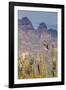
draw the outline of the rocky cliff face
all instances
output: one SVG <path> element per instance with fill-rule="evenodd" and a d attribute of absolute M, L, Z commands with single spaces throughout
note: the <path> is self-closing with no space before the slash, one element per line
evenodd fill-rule
<path fill-rule="evenodd" d="M 19 45 L 18 43 L 19 52 L 26 51 L 27 50 L 33 52 L 44 52 L 44 49 L 43 44 L 45 40 L 48 44 L 51 40 L 51 36 L 47 30 L 47 27 L 45 23 L 40 23 L 39 28 L 38 26 L 38 30 L 35 30 L 32 25 L 32 24 L 28 18 L 26 17 L 25 17 L 20 20 L 22 21 L 18 21 L 19 25 L 18 26 L 18 41 Z"/>
<path fill-rule="evenodd" d="M 46 31 L 47 29 L 47 25 L 43 22 L 42 21 L 39 25 L 38 30 L 41 31 Z"/>
<path fill-rule="evenodd" d="M 20 20 L 18 20 L 18 27 L 24 30 L 33 30 L 34 29 L 32 24 L 30 20 L 26 17 L 24 17 Z"/>

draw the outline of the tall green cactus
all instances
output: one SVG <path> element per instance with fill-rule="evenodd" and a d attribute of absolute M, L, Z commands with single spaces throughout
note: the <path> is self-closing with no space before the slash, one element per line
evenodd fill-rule
<path fill-rule="evenodd" d="M 56 62 L 56 47 L 55 49 L 54 45 L 52 45 L 52 68 L 51 73 L 52 77 L 56 77 L 57 74 L 56 65 L 57 67 Z"/>
<path fill-rule="evenodd" d="M 40 68 L 41 76 L 42 78 L 46 78 L 46 68 L 45 59 L 44 55 L 41 55 L 40 58 Z"/>

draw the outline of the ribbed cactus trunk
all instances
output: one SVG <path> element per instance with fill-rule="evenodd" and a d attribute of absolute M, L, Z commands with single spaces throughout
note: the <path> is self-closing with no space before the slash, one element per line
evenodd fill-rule
<path fill-rule="evenodd" d="M 42 78 L 46 78 L 46 69 L 45 56 L 44 55 L 40 55 L 40 74 Z"/>
<path fill-rule="evenodd" d="M 37 70 L 36 65 L 36 61 L 34 61 L 33 68 L 33 78 L 37 78 Z"/>
<path fill-rule="evenodd" d="M 57 71 L 56 68 L 57 70 L 57 66 L 56 63 L 57 65 L 56 61 L 57 55 L 56 49 L 53 45 L 52 47 L 52 69 L 51 73 L 53 77 L 56 77 L 57 75 Z"/>

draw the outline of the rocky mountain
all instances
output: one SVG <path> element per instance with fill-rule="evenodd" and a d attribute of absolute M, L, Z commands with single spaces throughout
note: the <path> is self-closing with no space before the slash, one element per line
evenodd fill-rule
<path fill-rule="evenodd" d="M 20 52 L 28 50 L 29 51 L 34 52 L 35 51 L 40 52 L 44 52 L 44 51 L 43 47 L 44 49 L 43 44 L 45 40 L 48 44 L 50 48 L 50 43 L 51 43 L 53 38 L 53 41 L 55 37 L 56 39 L 54 40 L 57 40 L 57 31 L 54 29 L 49 29 L 48 31 L 47 26 L 44 22 L 43 22 L 39 24 L 39 26 L 37 30 L 35 30 L 31 22 L 27 17 L 24 17 L 20 20 L 18 20 L 18 40 L 19 46 L 18 44 L 19 52 Z"/>
<path fill-rule="evenodd" d="M 48 41 L 46 42 L 49 43 L 51 39 L 51 35 L 49 33 L 47 29 L 47 25 L 44 23 L 43 22 L 41 23 L 40 24 L 38 28 L 38 30 L 35 30 L 31 22 L 27 17 L 24 17 L 20 20 L 18 20 L 18 40 L 19 46 L 18 44 L 19 52 L 26 51 L 27 48 L 28 51 L 35 52 L 44 52 L 44 51 L 43 47 L 42 49 L 44 41 Z"/>
<path fill-rule="evenodd" d="M 31 22 L 27 17 L 23 17 L 23 18 L 18 20 L 18 24 L 19 28 L 23 29 L 24 30 L 34 30 L 33 26 Z"/>
<path fill-rule="evenodd" d="M 47 25 L 43 22 L 42 21 L 39 25 L 38 30 L 41 31 L 46 31 L 47 29 Z"/>

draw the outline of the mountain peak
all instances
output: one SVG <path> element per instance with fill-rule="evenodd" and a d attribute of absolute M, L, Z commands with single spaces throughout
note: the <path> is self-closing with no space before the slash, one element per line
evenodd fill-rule
<path fill-rule="evenodd" d="M 22 25 L 27 25 L 31 23 L 31 21 L 26 17 L 24 17 L 21 19 Z"/>
<path fill-rule="evenodd" d="M 22 29 L 29 30 L 27 29 L 31 30 L 29 29 L 33 30 L 34 29 L 32 24 L 30 20 L 26 17 L 21 18 L 23 19 L 18 20 L 18 22 L 21 26 L 22 27 L 24 28 Z"/>
<path fill-rule="evenodd" d="M 42 30 L 47 29 L 47 25 L 43 22 L 42 21 L 39 25 L 38 30 Z"/>

